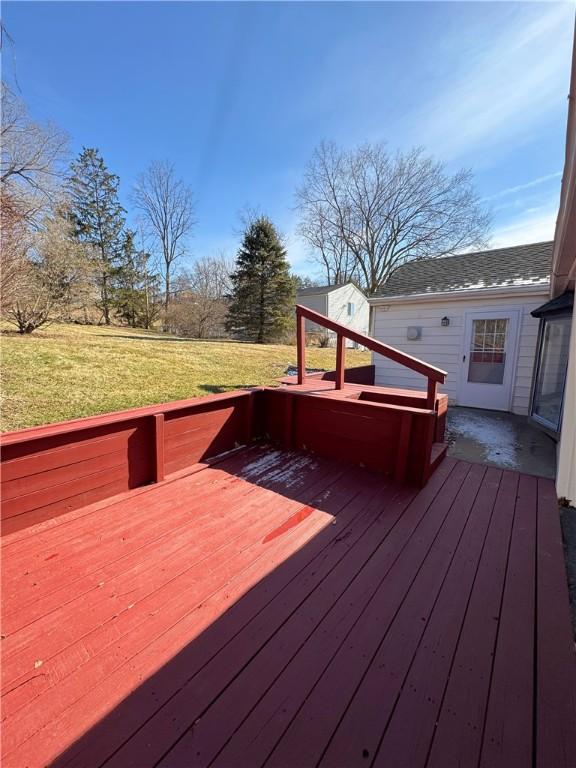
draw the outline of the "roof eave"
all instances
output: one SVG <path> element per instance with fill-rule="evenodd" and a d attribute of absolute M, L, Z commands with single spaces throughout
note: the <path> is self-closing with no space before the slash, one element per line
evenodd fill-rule
<path fill-rule="evenodd" d="M 305 298 L 309 296 L 313 296 L 326 295 L 337 292 L 343 288 L 351 286 L 356 289 L 356 291 L 366 298 L 366 297 L 363 291 L 351 281 L 335 286 L 331 286 L 328 288 L 320 289 L 317 291 L 312 291 L 308 292 L 308 289 L 303 289 L 307 291 L 306 293 L 300 293 L 298 290 L 296 293 L 296 298 Z"/>
<path fill-rule="evenodd" d="M 475 298 L 497 297 L 502 298 L 509 297 L 528 296 L 540 294 L 548 294 L 550 283 L 547 281 L 539 284 L 512 286 L 505 286 L 494 288 L 486 288 L 466 290 L 387 296 L 374 296 L 367 299 L 372 306 L 411 302 L 440 302 L 448 300 L 463 300 Z"/>
<path fill-rule="evenodd" d="M 551 297 L 558 296 L 568 289 L 573 289 L 576 282 L 576 34 L 573 45 L 571 79 L 568 100 L 568 116 L 566 134 L 565 158 L 560 197 L 560 203 L 555 232 L 552 261 Z"/>

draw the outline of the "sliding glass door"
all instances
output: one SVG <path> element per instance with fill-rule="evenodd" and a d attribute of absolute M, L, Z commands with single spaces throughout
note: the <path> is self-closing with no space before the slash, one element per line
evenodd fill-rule
<path fill-rule="evenodd" d="M 564 315 L 558 317 L 544 318 L 542 322 L 541 336 L 535 382 L 533 391 L 532 416 L 544 426 L 555 432 L 560 432 L 562 413 L 564 389 L 567 371 L 571 323 L 571 315 Z"/>

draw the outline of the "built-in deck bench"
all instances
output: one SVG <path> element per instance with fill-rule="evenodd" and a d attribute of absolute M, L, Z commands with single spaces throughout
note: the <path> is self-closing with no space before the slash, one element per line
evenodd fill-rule
<path fill-rule="evenodd" d="M 422 487 L 445 455 L 444 430 L 447 397 L 438 393 L 436 383 L 444 380 L 445 373 L 301 307 L 297 308 L 299 375 L 285 387 L 251 389 L 124 411 L 8 433 L 2 436 L 1 518 L 5 534 L 92 503 L 174 476 L 192 465 L 254 441 L 267 440 L 289 449 L 295 448 L 355 463 L 384 473 L 399 481 Z M 373 386 L 373 367 L 350 370 L 346 376 L 344 339 L 349 335 L 382 354 L 386 354 L 429 378 L 426 391 L 402 391 Z M 324 377 L 306 376 L 303 322 L 305 315 L 338 329 L 336 371 Z"/>

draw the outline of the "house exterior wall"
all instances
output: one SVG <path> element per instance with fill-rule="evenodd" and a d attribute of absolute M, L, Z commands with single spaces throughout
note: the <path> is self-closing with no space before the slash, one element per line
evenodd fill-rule
<path fill-rule="evenodd" d="M 328 315 L 331 319 L 348 327 L 360 333 L 367 334 L 369 329 L 369 305 L 367 300 L 363 293 L 352 284 L 348 284 L 339 289 L 328 294 Z M 354 303 L 354 316 L 348 316 L 348 303 Z"/>
<path fill-rule="evenodd" d="M 328 308 L 328 294 L 316 294 L 303 296 L 297 298 L 297 303 L 307 308 L 322 314 L 326 316 Z M 305 319 L 305 332 L 313 332 L 321 330 L 318 325 L 307 319 Z"/>
<path fill-rule="evenodd" d="M 367 334 L 369 330 L 369 321 L 370 311 L 368 301 L 362 292 L 352 284 L 346 284 L 340 288 L 326 293 L 306 295 L 297 297 L 297 303 L 322 314 L 333 320 L 361 333 Z M 305 323 L 305 329 L 306 333 L 321 331 L 329 336 L 333 344 L 337 335 L 333 332 L 322 328 L 306 318 Z M 353 317 L 348 315 L 348 303 L 353 303 L 355 309 Z M 349 342 L 349 346 L 354 346 L 353 342 Z"/>
<path fill-rule="evenodd" d="M 526 296 L 473 298 L 457 297 L 444 301 L 408 301 L 375 306 L 373 335 L 379 340 L 447 371 L 447 381 L 439 389 L 449 396 L 450 403 L 457 405 L 464 350 L 465 313 L 471 311 L 494 311 L 500 307 L 519 310 L 518 342 L 516 352 L 517 357 L 513 379 L 511 411 L 518 414 L 528 414 L 531 392 L 536 347 L 538 338 L 539 321 L 529 313 L 542 304 L 548 297 L 547 287 L 543 286 L 542 293 Z M 427 385 L 423 377 L 381 356 L 374 354 L 375 376 L 375 385 L 422 389 Z M 422 329 L 420 339 L 413 341 L 406 340 L 408 326 L 418 326 Z M 445 315 L 450 319 L 450 325 L 445 327 L 441 325 L 441 320 Z"/>

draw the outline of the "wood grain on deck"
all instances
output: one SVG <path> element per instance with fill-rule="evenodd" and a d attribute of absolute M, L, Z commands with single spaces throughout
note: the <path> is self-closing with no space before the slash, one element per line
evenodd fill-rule
<path fill-rule="evenodd" d="M 417 491 L 368 470 L 309 455 L 257 447 L 239 451 L 210 466 L 193 467 L 184 477 L 72 512 L 2 539 L 3 612 L 3 766 L 211 766 L 410 766 L 495 766 L 557 768 L 576 766 L 576 675 L 554 486 L 548 481 L 446 458 L 424 489 Z"/>

